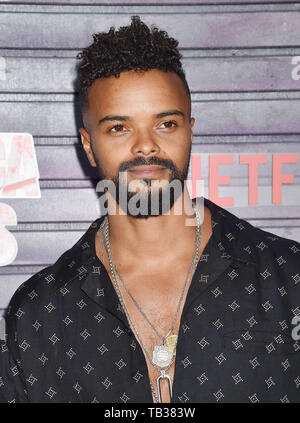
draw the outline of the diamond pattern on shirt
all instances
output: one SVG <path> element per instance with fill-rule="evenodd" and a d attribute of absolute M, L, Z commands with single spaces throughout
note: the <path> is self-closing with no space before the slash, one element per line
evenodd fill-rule
<path fill-rule="evenodd" d="M 300 314 L 300 243 L 279 237 L 256 228 L 206 199 L 204 199 L 212 214 L 213 233 L 200 258 L 185 301 L 176 351 L 176 368 L 172 402 L 209 402 L 213 403 L 232 402 L 260 403 L 267 402 L 287 403 L 300 401 L 300 342 L 291 339 L 291 319 Z M 85 234 L 52 265 L 35 274 L 18 288 L 6 310 L 7 336 L 0 344 L 0 402 L 40 402 L 133 403 L 153 401 L 145 358 L 141 348 L 131 329 L 107 272 L 95 252 L 94 237 L 102 222 L 102 217 L 93 222 Z"/>

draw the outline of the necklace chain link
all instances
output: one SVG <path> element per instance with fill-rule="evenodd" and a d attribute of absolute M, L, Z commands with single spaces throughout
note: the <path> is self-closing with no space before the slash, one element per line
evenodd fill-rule
<path fill-rule="evenodd" d="M 169 365 L 168 365 L 162 370 L 153 362 L 149 354 L 142 341 L 138 331 L 133 322 L 120 288 L 117 275 L 118 275 L 124 287 L 138 309 L 148 323 L 162 341 L 164 346 L 165 340 L 168 336 L 173 331 L 180 308 L 184 295 L 188 280 L 192 280 L 198 262 L 199 248 L 201 241 L 201 223 L 200 214 L 195 204 L 192 205 L 196 216 L 196 220 L 197 224 L 196 228 L 195 249 L 187 274 L 178 304 L 176 312 L 170 329 L 164 337 L 160 334 L 150 321 L 140 306 L 132 295 L 124 280 L 117 270 L 112 258 L 109 236 L 109 220 L 106 216 L 100 228 L 101 232 L 103 228 L 102 237 L 103 235 L 103 245 L 105 246 L 107 253 L 110 271 L 115 289 L 121 305 L 126 315 L 128 320 L 133 328 L 139 341 L 145 352 L 150 363 L 157 369 L 165 373 L 171 366 L 173 362 L 173 356 Z M 156 401 L 156 402 L 160 402 L 151 380 L 150 381 L 151 390 Z M 192 269 L 192 273 L 190 279 L 189 276 Z"/>

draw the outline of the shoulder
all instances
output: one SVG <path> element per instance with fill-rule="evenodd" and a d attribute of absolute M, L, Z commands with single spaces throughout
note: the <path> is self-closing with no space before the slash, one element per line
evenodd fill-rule
<path fill-rule="evenodd" d="M 241 218 L 208 200 L 204 202 L 208 205 L 212 214 L 212 220 L 213 232 L 215 237 L 230 255 L 234 257 L 238 257 L 253 264 L 259 269 L 266 267 L 278 268 L 282 272 L 297 274 L 300 270 L 300 243 L 295 240 L 282 237 L 278 235 L 255 226 L 246 220 Z"/>
<path fill-rule="evenodd" d="M 300 243 L 296 240 L 285 238 L 273 233 L 252 225 L 249 222 L 242 219 L 237 219 L 238 223 L 244 226 L 245 230 L 240 232 L 239 238 L 241 243 L 250 245 L 254 254 L 254 257 L 259 258 L 263 258 L 273 260 L 276 264 L 280 266 L 285 263 L 297 265 L 299 270 Z"/>
<path fill-rule="evenodd" d="M 48 306 L 51 307 L 51 302 L 58 290 L 63 289 L 64 285 L 68 284 L 86 270 L 85 266 L 92 262 L 93 256 L 93 244 L 94 235 L 100 223 L 101 218 L 93 222 L 88 229 L 76 243 L 68 250 L 63 253 L 53 264 L 42 269 L 38 272 L 22 283 L 13 295 L 5 312 L 4 316 L 8 329 L 11 323 L 14 327 L 26 321 L 29 316 L 33 317 L 40 315 L 43 309 Z"/>
<path fill-rule="evenodd" d="M 276 281 L 280 284 L 291 288 L 300 287 L 300 244 L 298 241 L 282 237 L 273 233 L 254 226 L 247 221 L 231 215 L 230 223 L 231 227 L 231 232 L 236 239 L 234 245 L 235 253 L 239 255 L 253 263 L 261 281 L 268 280 Z"/>
<path fill-rule="evenodd" d="M 68 262 L 70 262 L 70 249 L 60 256 L 55 263 L 42 269 L 23 282 L 14 293 L 5 312 L 4 316 L 8 331 L 12 325 L 15 329 L 19 321 L 27 320 L 25 316 L 31 315 L 36 312 L 42 307 L 50 302 L 53 295 L 58 287 L 61 280 L 60 276 Z"/>

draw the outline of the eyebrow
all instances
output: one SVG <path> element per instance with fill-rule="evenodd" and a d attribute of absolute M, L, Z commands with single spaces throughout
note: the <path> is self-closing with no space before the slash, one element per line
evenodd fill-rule
<path fill-rule="evenodd" d="M 184 113 L 179 110 L 175 110 L 177 109 L 173 110 L 172 110 L 164 112 L 154 115 L 155 118 L 160 118 L 172 115 L 176 115 L 184 117 L 185 115 Z"/>
<path fill-rule="evenodd" d="M 99 120 L 98 125 L 106 121 L 129 121 L 132 119 L 128 116 L 114 115 L 108 115 Z M 171 110 L 163 112 L 153 115 L 154 118 L 162 118 L 168 116 L 175 115 L 184 117 L 185 115 L 184 113 L 179 110 L 174 109 L 176 110 Z"/>

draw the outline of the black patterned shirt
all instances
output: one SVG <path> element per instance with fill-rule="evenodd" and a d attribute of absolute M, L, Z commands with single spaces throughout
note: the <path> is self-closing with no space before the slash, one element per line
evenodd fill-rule
<path fill-rule="evenodd" d="M 187 295 L 182 315 L 177 345 L 172 403 L 273 402 L 300 402 L 300 344 L 292 333 L 292 319 L 300 315 L 300 243 L 276 236 L 255 227 L 208 200 L 204 199 L 212 214 L 213 232 L 199 261 Z M 0 357 L 0 402 L 73 403 L 152 403 L 152 397 L 145 356 L 128 322 L 105 268 L 96 255 L 94 238 L 103 218 L 99 218 L 93 222 L 79 241 L 52 265 L 35 274 L 18 288 L 11 300 L 5 316 L 7 333 L 6 340 L 1 342 Z"/>

